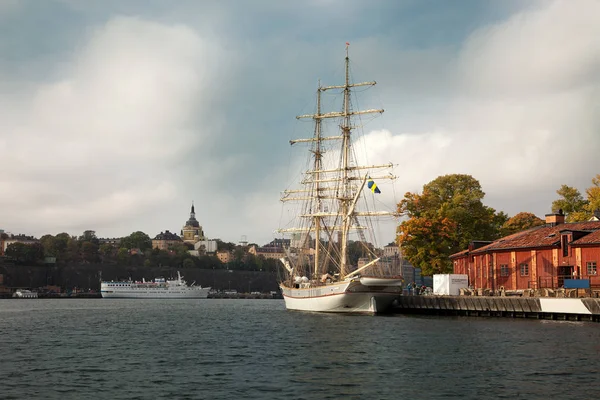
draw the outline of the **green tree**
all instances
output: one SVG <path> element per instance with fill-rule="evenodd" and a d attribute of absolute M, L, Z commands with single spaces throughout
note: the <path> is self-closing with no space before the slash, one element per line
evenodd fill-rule
<path fill-rule="evenodd" d="M 117 260 L 120 265 L 129 265 L 130 254 L 128 249 L 122 247 L 118 250 L 117 255 Z"/>
<path fill-rule="evenodd" d="M 538 226 L 544 225 L 545 221 L 539 218 L 533 214 L 528 212 L 520 212 L 506 221 L 503 225 L 501 231 L 501 236 L 506 236 Z"/>
<path fill-rule="evenodd" d="M 494 209 L 483 204 L 482 200 L 485 194 L 482 190 L 479 182 L 470 175 L 455 174 L 438 177 L 424 186 L 422 194 L 406 193 L 404 198 L 398 205 L 399 213 L 408 218 L 398 226 L 397 242 L 402 249 L 405 256 L 413 266 L 421 268 L 423 275 L 431 275 L 435 273 L 448 273 L 452 271 L 452 265 L 449 256 L 468 247 L 469 242 L 476 240 L 492 240 L 499 237 L 499 228 L 507 219 L 504 213 L 496 213 Z"/>
<path fill-rule="evenodd" d="M 66 260 L 72 262 L 78 262 L 81 260 L 80 253 L 80 244 L 76 237 L 74 236 L 68 239 L 66 246 Z"/>
<path fill-rule="evenodd" d="M 348 254 L 348 260 L 351 265 L 357 265 L 359 258 L 363 257 L 367 257 L 368 255 L 372 253 L 373 247 L 371 243 L 365 243 L 358 241 L 350 241 L 347 248 Z"/>
<path fill-rule="evenodd" d="M 120 243 L 120 247 L 130 249 L 138 248 L 143 251 L 148 250 L 152 248 L 152 242 L 149 236 L 145 232 L 137 231 L 132 233 L 128 236 L 122 238 Z"/>
<path fill-rule="evenodd" d="M 195 267 L 195 265 L 194 261 L 190 258 L 185 258 L 183 262 L 183 268 L 191 268 Z"/>
<path fill-rule="evenodd" d="M 217 250 L 220 251 L 233 251 L 236 247 L 236 245 L 234 243 L 230 242 L 223 242 L 223 241 L 219 239 L 215 239 L 215 240 L 217 244 Z"/>
<path fill-rule="evenodd" d="M 88 241 L 84 241 L 81 245 L 81 255 L 82 261 L 90 263 L 98 261 L 99 251 L 99 246 L 92 242 Z"/>
<path fill-rule="evenodd" d="M 48 234 L 46 235 L 45 235 L 40 238 L 40 242 L 42 245 L 44 252 L 44 256 L 47 257 L 58 257 L 57 240 L 53 235 Z"/>
<path fill-rule="evenodd" d="M 81 242 L 89 242 L 97 245 L 99 244 L 99 240 L 96 236 L 96 234 L 94 230 L 87 230 L 83 232 L 83 234 L 77 239 Z"/>
<path fill-rule="evenodd" d="M 18 262 L 25 263 L 34 263 L 38 262 L 42 260 L 44 256 L 44 250 L 42 244 L 37 242 L 35 243 L 24 243 L 16 242 L 8 245 L 4 254 L 9 257 Z"/>
<path fill-rule="evenodd" d="M 107 243 L 105 243 L 99 246 L 99 253 L 101 257 L 102 262 L 113 262 L 116 260 L 117 250 L 118 250 L 113 244 Z"/>
<path fill-rule="evenodd" d="M 65 262 L 68 258 L 67 249 L 71 236 L 67 233 L 63 232 L 56 235 L 54 239 L 55 243 L 54 242 L 55 247 L 56 257 L 60 260 Z"/>
<path fill-rule="evenodd" d="M 566 217 L 566 222 L 571 222 L 586 221 L 586 208 L 587 202 L 580 193 L 578 189 L 563 184 L 556 192 L 560 197 L 552 202 L 552 211 L 556 213 L 560 210 L 562 210 Z"/>

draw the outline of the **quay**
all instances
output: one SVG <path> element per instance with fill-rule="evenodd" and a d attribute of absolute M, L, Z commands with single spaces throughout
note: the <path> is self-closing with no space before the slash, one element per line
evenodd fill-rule
<path fill-rule="evenodd" d="M 397 304 L 392 308 L 392 313 L 405 314 L 446 315 L 457 316 L 501 317 L 580 321 L 589 321 L 600 322 L 600 298 L 591 297 L 579 298 L 525 297 L 483 296 L 413 295 L 407 295 L 398 297 Z"/>

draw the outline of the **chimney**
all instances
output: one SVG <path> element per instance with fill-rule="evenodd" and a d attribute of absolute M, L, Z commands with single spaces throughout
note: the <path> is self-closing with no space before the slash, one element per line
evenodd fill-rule
<path fill-rule="evenodd" d="M 549 226 L 554 226 L 565 223 L 565 216 L 562 209 L 559 209 L 557 213 L 546 214 L 545 216 L 546 224 Z"/>

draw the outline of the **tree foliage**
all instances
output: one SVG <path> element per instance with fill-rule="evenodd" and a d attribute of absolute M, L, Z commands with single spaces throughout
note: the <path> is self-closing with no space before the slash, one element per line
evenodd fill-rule
<path fill-rule="evenodd" d="M 13 259 L 14 261 L 22 263 L 34 263 L 38 262 L 42 260 L 44 256 L 44 251 L 43 247 L 41 243 L 24 243 L 16 242 L 8 245 L 5 252 L 5 255 Z"/>
<path fill-rule="evenodd" d="M 555 192 L 559 195 L 559 199 L 552 201 L 552 211 L 555 213 L 562 210 L 566 217 L 566 222 L 575 222 L 587 220 L 585 207 L 587 202 L 576 188 L 564 184 Z"/>
<path fill-rule="evenodd" d="M 150 237 L 146 233 L 139 231 L 137 231 L 132 233 L 128 236 L 122 238 L 120 243 L 120 247 L 127 249 L 139 249 L 143 251 L 148 250 L 152 248 L 152 242 Z"/>
<path fill-rule="evenodd" d="M 600 210 L 600 174 L 597 174 L 592 180 L 592 186 L 586 189 L 587 201 L 585 208 L 588 213 L 588 216 L 591 217 L 595 211 Z"/>
<path fill-rule="evenodd" d="M 545 221 L 539 218 L 535 215 L 529 212 L 520 212 L 506 221 L 503 225 L 501 229 L 501 236 L 506 236 L 538 226 L 544 225 Z"/>
<path fill-rule="evenodd" d="M 422 194 L 406 193 L 403 200 L 398 204 L 398 212 L 409 218 L 402 222 L 398 228 L 397 241 L 407 259 L 413 266 L 421 268 L 423 276 L 438 273 L 447 273 L 452 271 L 452 264 L 448 256 L 467 248 L 470 241 L 477 240 L 492 240 L 497 238 L 501 227 L 508 218 L 503 212 L 496 213 L 494 209 L 483 204 L 482 200 L 485 194 L 482 190 L 479 182 L 470 175 L 455 174 L 438 177 L 424 186 Z"/>

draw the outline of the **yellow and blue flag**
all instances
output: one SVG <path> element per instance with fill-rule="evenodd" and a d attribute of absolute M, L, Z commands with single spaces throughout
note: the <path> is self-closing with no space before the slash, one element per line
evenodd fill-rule
<path fill-rule="evenodd" d="M 369 189 L 374 193 L 378 193 L 377 194 L 381 193 L 380 189 L 377 186 L 373 180 L 369 177 L 367 184 Z"/>

